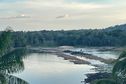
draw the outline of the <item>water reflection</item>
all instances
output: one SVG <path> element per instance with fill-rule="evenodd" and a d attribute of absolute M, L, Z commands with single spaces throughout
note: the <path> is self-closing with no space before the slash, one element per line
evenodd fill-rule
<path fill-rule="evenodd" d="M 21 79 L 11 75 L 9 74 L 18 73 L 24 70 L 24 64 L 22 58 L 24 58 L 26 54 L 27 50 L 23 48 L 21 49 L 17 49 L 1 57 L 0 58 L 0 84 L 28 84 L 28 83 Z"/>
<path fill-rule="evenodd" d="M 67 61 L 69 60 L 64 60 L 63 58 L 59 57 L 56 56 L 58 55 L 54 55 L 49 53 L 32 53 L 27 55 L 27 58 L 23 59 L 25 67 L 25 69 L 22 73 L 18 74 L 12 74 L 18 77 L 22 78 L 26 80 L 31 84 L 81 84 L 81 79 L 82 81 L 85 77 L 86 79 L 86 75 L 83 74 L 92 73 L 95 71 L 90 69 L 94 68 L 93 66 L 87 65 L 75 65 L 74 63 Z"/>

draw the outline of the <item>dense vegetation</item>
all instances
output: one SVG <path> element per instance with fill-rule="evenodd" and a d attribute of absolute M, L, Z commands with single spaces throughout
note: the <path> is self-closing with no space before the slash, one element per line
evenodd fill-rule
<path fill-rule="evenodd" d="M 24 70 L 24 66 L 22 58 L 25 56 L 26 52 L 25 48 L 12 49 L 11 47 L 13 47 L 12 44 L 12 36 L 11 38 L 12 34 L 12 30 L 7 29 L 7 30 L 4 31 L 0 33 L 0 84 L 28 84 L 27 82 L 21 79 L 11 75 L 10 74 L 23 71 Z"/>
<path fill-rule="evenodd" d="M 97 30 L 99 29 L 91 30 L 92 29 L 84 30 L 76 30 L 62 31 L 64 30 L 58 31 L 45 31 L 47 30 L 40 31 L 36 31 L 22 32 L 24 31 L 13 32 L 13 37 L 14 41 L 13 43 L 14 47 L 18 47 L 27 46 L 25 45 L 30 46 L 61 46 L 65 45 L 74 46 L 125 46 L 126 44 L 126 24 L 124 25 L 120 25 L 112 27 L 110 27 L 105 29 L 101 29 Z"/>
<path fill-rule="evenodd" d="M 11 43 L 12 39 L 11 41 L 12 37 L 11 39 L 11 30 L 7 30 L 3 31 L 0 35 L 0 56 L 2 56 L 10 51 L 11 45 L 12 41 Z"/>

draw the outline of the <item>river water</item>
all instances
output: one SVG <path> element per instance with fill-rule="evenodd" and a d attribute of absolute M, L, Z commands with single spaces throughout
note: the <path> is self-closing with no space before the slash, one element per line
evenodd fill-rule
<path fill-rule="evenodd" d="M 7 68 L 4 68 L 3 71 L 1 70 L 2 74 L 4 70 L 5 71 L 12 75 L 13 77 L 18 78 L 19 78 L 21 82 L 21 80 L 26 82 L 30 84 L 82 84 L 81 81 L 83 81 L 86 77 L 86 75 L 84 74 L 91 73 L 95 73 L 94 69 L 93 71 L 94 66 L 84 64 L 82 65 L 75 64 L 64 59 L 55 55 L 47 53 L 48 54 L 42 53 L 31 53 L 26 55 L 22 57 L 20 53 L 16 51 L 16 53 L 11 53 L 14 54 L 10 56 L 12 58 L 7 58 L 8 56 L 5 58 L 11 61 L 8 62 L 12 64 L 11 65 L 9 64 L 6 65 Z M 106 58 L 108 57 L 113 58 L 115 58 L 119 55 L 112 52 L 111 51 L 103 52 L 99 51 L 90 49 L 86 50 L 88 49 L 83 48 L 84 53 L 85 52 L 99 56 L 102 56 Z M 5 77 L 7 78 L 3 80 L 8 81 L 6 80 L 10 79 L 8 80 L 13 82 L 7 84 L 14 84 L 13 81 L 17 81 L 16 82 L 15 84 L 26 84 L 24 83 L 18 83 L 18 80 L 13 80 L 9 78 L 11 77 Z M 2 66 L 0 67 L 1 69 L 6 66 L 4 65 L 6 64 L 5 61 L 2 61 L 1 64 Z M 76 49 L 74 50 L 80 50 L 80 48 Z"/>
<path fill-rule="evenodd" d="M 62 60 L 64 59 L 56 56 L 57 55 L 47 54 L 37 54 L 33 53 L 28 56 L 22 61 L 24 61 L 25 69 L 22 73 L 18 74 L 15 74 L 16 76 L 21 78 L 25 80 L 31 84 L 81 84 L 81 81 L 85 78 L 87 77 L 83 74 L 89 73 L 93 73 L 94 71 L 90 69 L 94 68 L 93 66 L 85 65 L 76 65 L 68 61 L 64 60 Z"/>

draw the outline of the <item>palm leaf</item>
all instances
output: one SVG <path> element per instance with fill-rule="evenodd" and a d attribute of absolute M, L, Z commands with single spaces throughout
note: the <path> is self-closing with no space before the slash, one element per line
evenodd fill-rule
<path fill-rule="evenodd" d="M 126 59 L 122 59 L 124 60 L 119 61 L 114 65 L 112 73 L 113 73 L 113 76 L 116 76 L 120 74 L 125 75 L 126 73 Z"/>
<path fill-rule="evenodd" d="M 126 51 L 123 51 L 120 55 L 118 59 L 119 60 L 126 58 Z"/>

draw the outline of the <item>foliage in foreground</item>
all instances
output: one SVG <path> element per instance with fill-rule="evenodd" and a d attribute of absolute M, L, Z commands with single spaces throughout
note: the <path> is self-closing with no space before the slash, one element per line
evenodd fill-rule
<path fill-rule="evenodd" d="M 4 55 L 5 54 L 10 50 L 11 42 L 11 30 L 5 30 L 7 31 L 3 31 L 0 36 L 0 56 Z"/>
<path fill-rule="evenodd" d="M 17 77 L 10 75 L 11 74 L 18 72 L 23 71 L 24 67 L 23 61 L 22 58 L 26 54 L 25 49 L 19 49 L 11 50 L 11 39 L 12 41 L 11 36 L 11 30 L 5 30 L 7 31 L 2 31 L 4 32 L 0 33 L 0 84 L 28 84 L 27 82 Z"/>
<path fill-rule="evenodd" d="M 119 57 L 116 62 L 113 68 L 112 73 L 112 79 L 106 79 L 96 80 L 91 83 L 92 84 L 126 84 L 126 51 L 124 51 Z"/>

